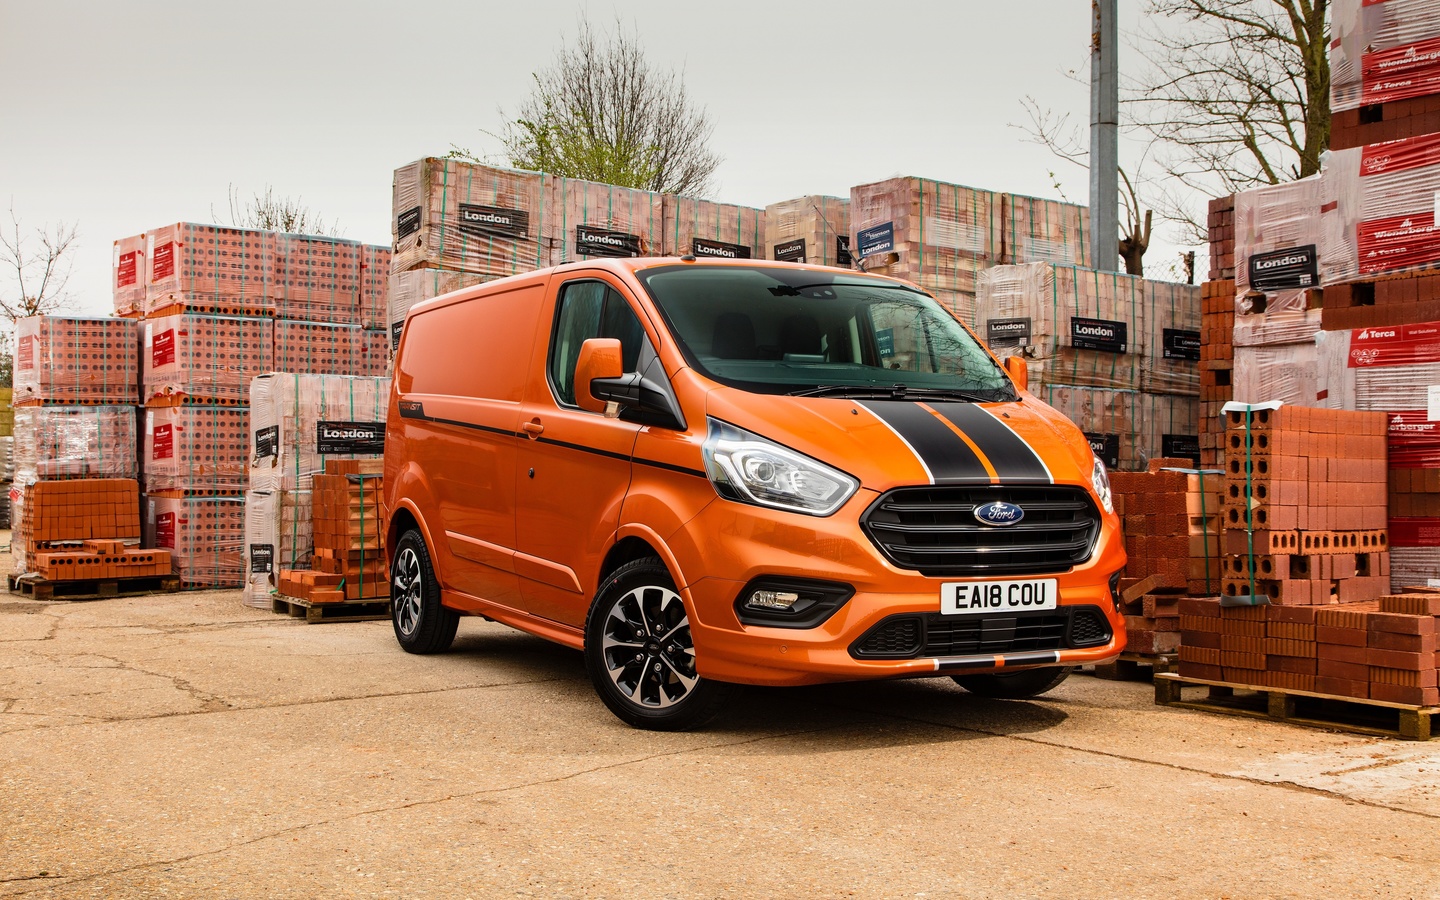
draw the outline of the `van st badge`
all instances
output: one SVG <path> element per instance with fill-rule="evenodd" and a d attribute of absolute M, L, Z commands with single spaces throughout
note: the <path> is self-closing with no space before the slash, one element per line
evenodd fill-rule
<path fill-rule="evenodd" d="M 991 526 L 1001 527 L 1014 525 L 1023 520 L 1025 514 L 1023 509 L 1017 505 L 1001 501 L 997 501 L 977 506 L 974 510 L 974 516 L 980 523 Z"/>

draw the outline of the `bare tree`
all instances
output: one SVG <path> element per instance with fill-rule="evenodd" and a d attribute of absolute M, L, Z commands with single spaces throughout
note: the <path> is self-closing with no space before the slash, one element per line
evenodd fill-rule
<path fill-rule="evenodd" d="M 705 195 L 712 189 L 712 177 L 721 160 L 708 146 L 714 130 L 705 109 L 690 99 L 682 74 L 656 67 L 648 61 L 636 35 L 617 22 L 614 34 L 599 35 L 582 15 L 574 44 L 564 44 L 550 67 L 534 74 L 534 88 L 500 136 L 512 166 L 659 192 Z"/>
<path fill-rule="evenodd" d="M 1144 273 L 1143 258 L 1150 245 L 1154 209 L 1141 198 L 1141 189 L 1147 185 L 1139 176 L 1134 177 L 1122 166 L 1118 169 L 1123 187 L 1117 200 L 1124 212 L 1117 253 L 1124 263 L 1127 274 L 1141 277 Z M 1089 167 L 1089 149 L 1079 126 L 1072 125 L 1068 114 L 1057 114 L 1040 106 L 1034 97 L 1027 96 L 1021 101 L 1029 119 L 1028 124 L 1015 126 L 1026 135 L 1026 140 L 1044 147 L 1057 157 L 1087 171 Z M 1149 159 L 1148 149 L 1133 164 L 1137 172 L 1146 166 Z M 1050 172 L 1051 181 L 1067 202 L 1055 172 Z"/>
<path fill-rule="evenodd" d="M 320 215 L 304 205 L 302 198 L 276 197 L 271 185 L 266 185 L 263 193 L 256 193 L 248 200 L 242 201 L 238 190 L 232 183 L 228 190 L 230 222 L 235 227 L 277 231 L 296 234 L 339 236 L 343 234 L 335 221 L 327 225 Z M 212 217 L 219 218 L 211 206 Z"/>
<path fill-rule="evenodd" d="M 13 283 L 0 293 L 0 313 L 11 322 L 22 317 L 47 314 L 61 308 L 67 299 L 65 289 L 72 267 L 71 255 L 78 233 L 75 226 L 62 223 L 36 228 L 27 234 L 11 206 L 10 212 L 11 227 L 0 233 L 0 261 Z"/>
<path fill-rule="evenodd" d="M 1328 30 L 1326 19 L 1328 0 L 1149 0 L 1140 48 L 1152 65 L 1131 87 L 1127 100 L 1133 119 L 1166 147 L 1160 156 L 1168 172 L 1183 183 L 1212 195 L 1306 177 L 1320 171 L 1320 156 L 1328 145 L 1330 132 Z"/>

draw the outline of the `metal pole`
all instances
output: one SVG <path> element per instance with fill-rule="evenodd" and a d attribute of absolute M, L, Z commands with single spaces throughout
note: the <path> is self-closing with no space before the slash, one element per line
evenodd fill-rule
<path fill-rule="evenodd" d="M 1093 267 L 1102 271 L 1117 271 L 1119 254 L 1118 191 L 1118 125 L 1117 0 L 1092 0 L 1091 117 L 1090 190 L 1090 254 Z"/>

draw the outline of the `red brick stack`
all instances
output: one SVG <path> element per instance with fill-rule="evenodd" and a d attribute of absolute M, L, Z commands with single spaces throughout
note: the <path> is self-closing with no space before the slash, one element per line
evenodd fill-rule
<path fill-rule="evenodd" d="M 1339 150 L 1440 131 L 1440 59 L 1434 51 L 1440 40 L 1440 17 L 1436 17 L 1431 0 L 1337 0 L 1332 4 L 1331 83 L 1331 150 Z"/>
<path fill-rule="evenodd" d="M 1209 200 L 1207 223 L 1208 227 L 1210 267 L 1208 281 L 1234 280 L 1235 252 L 1235 205 L 1234 194 Z"/>
<path fill-rule="evenodd" d="M 1235 320 L 1234 285 L 1233 280 L 1212 280 L 1202 285 L 1201 346 L 1199 368 L 1199 445 L 1202 467 L 1219 468 L 1223 456 L 1224 430 L 1222 407 L 1234 398 L 1232 379 L 1233 361 L 1233 336 Z"/>
<path fill-rule="evenodd" d="M 1151 587 L 1176 589 L 1199 595 L 1213 594 L 1219 591 L 1223 479 L 1218 475 L 1191 474 L 1181 471 L 1165 471 L 1174 468 L 1191 469 L 1192 461 L 1185 459 L 1152 459 L 1148 473 L 1113 472 L 1110 476 L 1118 514 L 1122 519 L 1127 555 L 1126 577 L 1138 579 L 1156 578 Z"/>
<path fill-rule="evenodd" d="M 1381 414 L 1293 407 L 1228 413 L 1225 462 L 1225 574 L 1221 592 L 1228 598 L 1257 597 L 1276 605 L 1316 605 L 1372 599 L 1388 591 L 1389 563 L 1386 524 L 1385 418 Z"/>
<path fill-rule="evenodd" d="M 381 487 L 381 460 L 331 460 L 326 462 L 326 474 L 313 475 L 313 497 L 314 571 L 285 570 L 279 573 L 279 593 L 319 603 L 384 599 L 390 595 L 379 502 Z"/>

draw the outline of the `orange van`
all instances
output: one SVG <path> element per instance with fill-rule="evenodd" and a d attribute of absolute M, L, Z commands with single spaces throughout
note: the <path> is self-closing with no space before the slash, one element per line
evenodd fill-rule
<path fill-rule="evenodd" d="M 430 654 L 450 647 L 460 615 L 479 615 L 583 651 L 588 672 L 603 703 L 632 726 L 671 730 L 699 726 L 715 712 L 735 684 L 800 685 L 832 681 L 945 675 L 986 697 L 1023 698 L 1052 689 L 1075 665 L 1108 661 L 1122 651 L 1125 633 L 1115 591 L 1125 555 L 1105 469 L 1075 425 L 1027 392 L 1024 360 L 999 361 L 933 298 L 906 283 L 847 270 L 777 262 L 681 258 L 596 259 L 512 277 L 429 300 L 410 310 L 397 353 L 383 469 L 394 632 L 405 651 Z"/>

